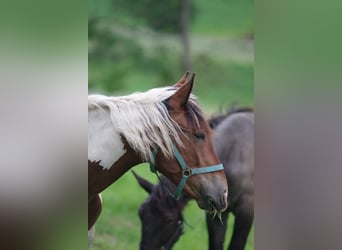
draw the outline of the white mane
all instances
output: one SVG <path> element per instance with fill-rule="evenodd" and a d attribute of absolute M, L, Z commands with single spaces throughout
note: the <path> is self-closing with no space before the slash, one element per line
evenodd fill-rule
<path fill-rule="evenodd" d="M 171 87 L 165 88 L 157 88 L 141 93 L 135 93 L 127 96 L 113 97 L 109 97 L 101 95 L 92 95 L 88 96 L 88 111 L 105 112 L 109 112 L 114 131 L 125 138 L 129 144 L 136 152 L 140 153 L 143 160 L 148 161 L 154 160 L 150 149 L 157 146 L 165 155 L 169 157 L 173 155 L 172 149 L 173 141 L 177 144 L 183 146 L 178 134 L 181 130 L 177 123 L 171 119 L 168 113 L 167 108 L 162 101 L 166 99 L 175 93 L 176 89 Z M 192 94 L 189 101 L 193 103 L 195 98 Z"/>

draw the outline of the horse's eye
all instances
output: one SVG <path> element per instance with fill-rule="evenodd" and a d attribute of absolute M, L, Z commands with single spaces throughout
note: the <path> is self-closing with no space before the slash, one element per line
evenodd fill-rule
<path fill-rule="evenodd" d="M 194 133 L 193 135 L 196 139 L 201 140 L 205 140 L 205 134 L 203 133 Z"/>

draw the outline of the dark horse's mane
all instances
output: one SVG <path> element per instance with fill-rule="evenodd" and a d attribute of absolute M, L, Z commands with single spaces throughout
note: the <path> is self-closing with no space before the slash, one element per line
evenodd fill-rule
<path fill-rule="evenodd" d="M 208 122 L 211 128 L 213 129 L 218 126 L 217 125 L 221 123 L 222 120 L 231 115 L 237 113 L 249 112 L 253 112 L 255 110 L 251 107 L 236 107 L 236 105 L 234 104 L 230 106 L 227 111 L 223 113 L 221 112 L 218 113 L 220 114 L 214 114 L 210 119 L 209 117 Z"/>

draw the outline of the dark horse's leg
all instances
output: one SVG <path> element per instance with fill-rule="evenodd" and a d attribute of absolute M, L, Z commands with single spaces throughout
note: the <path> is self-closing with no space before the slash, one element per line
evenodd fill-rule
<path fill-rule="evenodd" d="M 88 230 L 90 230 L 95 223 L 100 214 L 102 210 L 101 198 L 100 197 L 98 193 L 97 195 L 92 198 L 88 201 Z"/>
<path fill-rule="evenodd" d="M 233 233 L 228 250 L 244 250 L 245 248 L 246 243 L 251 227 L 253 223 L 253 219 L 254 215 L 253 206 L 244 207 L 240 206 L 242 207 L 236 207 L 238 208 L 234 211 L 235 219 Z"/>
<path fill-rule="evenodd" d="M 227 209 L 226 211 L 222 213 L 222 219 L 223 225 L 220 221 L 216 216 L 213 220 L 213 215 L 211 214 L 206 213 L 206 218 L 207 226 L 209 237 L 209 250 L 223 250 L 223 248 L 225 237 L 226 230 L 229 211 Z"/>

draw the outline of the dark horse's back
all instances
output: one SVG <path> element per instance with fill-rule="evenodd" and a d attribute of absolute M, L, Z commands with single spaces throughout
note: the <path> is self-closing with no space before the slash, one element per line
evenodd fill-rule
<path fill-rule="evenodd" d="M 214 220 L 211 215 L 207 214 L 207 223 L 209 238 L 209 250 L 222 250 L 225 238 L 225 234 L 227 229 L 227 223 L 229 212 L 233 213 L 235 217 L 235 221 L 233 230 L 233 234 L 228 249 L 231 250 L 244 250 L 253 221 L 254 215 L 254 185 L 253 181 L 254 171 L 254 112 L 250 109 L 236 109 L 238 110 L 229 111 L 224 119 L 223 119 L 213 128 L 216 134 L 213 139 L 213 143 L 217 154 L 224 167 L 228 183 L 228 209 L 222 215 L 223 226 L 216 217 Z"/>
<path fill-rule="evenodd" d="M 230 115 L 214 128 L 216 135 L 213 139 L 213 143 L 218 156 L 220 160 L 224 165 L 229 187 L 229 203 L 234 204 L 241 195 L 253 195 L 254 155 L 254 112 L 237 112 Z"/>

